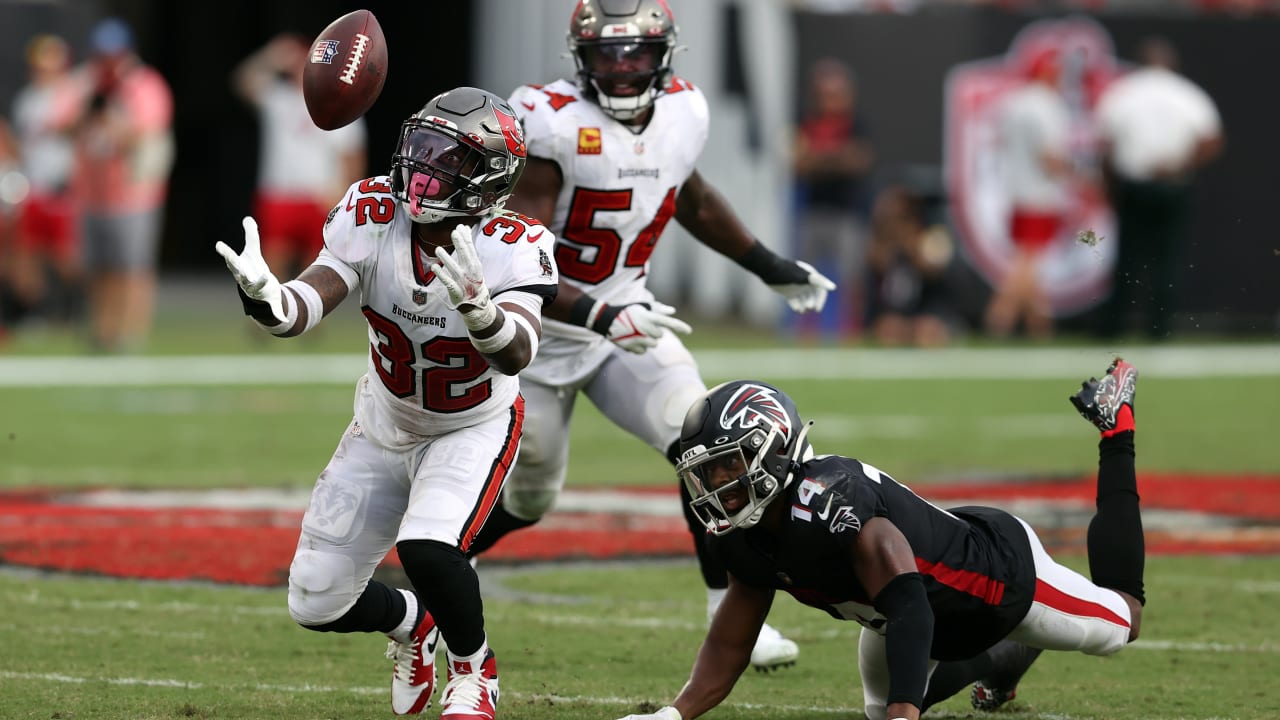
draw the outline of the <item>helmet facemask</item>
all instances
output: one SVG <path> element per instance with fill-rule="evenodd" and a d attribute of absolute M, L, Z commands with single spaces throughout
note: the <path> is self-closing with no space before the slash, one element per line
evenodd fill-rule
<path fill-rule="evenodd" d="M 700 445 L 685 451 L 676 469 L 690 493 L 692 510 L 710 533 L 721 536 L 733 530 L 749 528 L 759 523 L 767 506 L 789 485 L 804 447 L 808 426 L 803 427 L 790 454 L 786 454 L 788 444 L 785 432 L 778 425 L 757 426 L 737 439 L 710 448 Z"/>
<path fill-rule="evenodd" d="M 631 120 L 644 113 L 665 90 L 672 73 L 670 63 L 674 48 L 674 39 L 662 36 L 651 38 L 629 37 L 588 41 L 578 40 L 570 36 L 569 44 L 577 69 L 578 84 L 583 91 L 592 97 L 606 114 L 620 121 Z"/>
<path fill-rule="evenodd" d="M 420 223 L 434 223 L 449 217 L 479 215 L 502 203 L 509 195 L 511 184 L 500 197 L 485 189 L 487 183 L 497 177 L 509 175 L 508 158 L 486 152 L 482 147 L 463 135 L 446 120 L 434 117 L 412 117 L 403 124 L 397 152 L 393 156 L 391 176 L 393 196 L 401 203 L 411 220 Z"/>

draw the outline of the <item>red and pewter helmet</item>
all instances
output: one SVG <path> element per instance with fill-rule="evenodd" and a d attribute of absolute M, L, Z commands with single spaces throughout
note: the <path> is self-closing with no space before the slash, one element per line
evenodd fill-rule
<path fill-rule="evenodd" d="M 583 94 L 597 103 L 606 114 L 620 121 L 628 121 L 646 112 L 670 83 L 672 75 L 671 61 L 676 48 L 677 27 L 666 0 L 580 0 L 573 11 L 567 35 L 568 46 L 577 68 L 576 80 Z"/>
<path fill-rule="evenodd" d="M 481 215 L 504 204 L 510 196 L 525 166 L 527 154 L 523 131 L 512 108 L 499 96 L 478 88 L 461 87 L 439 95 L 403 123 L 391 170 L 392 192 L 414 222 L 433 223 L 448 217 Z"/>

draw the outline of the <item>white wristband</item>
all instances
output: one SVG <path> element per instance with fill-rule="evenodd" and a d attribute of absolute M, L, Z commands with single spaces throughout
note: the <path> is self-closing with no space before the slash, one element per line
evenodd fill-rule
<path fill-rule="evenodd" d="M 503 349 L 514 339 L 516 332 L 516 325 L 507 317 L 497 332 L 490 336 L 483 338 L 477 338 L 469 329 L 468 334 L 472 344 L 479 352 L 486 354 L 493 354 Z"/>
<path fill-rule="evenodd" d="M 494 321 L 497 315 L 497 308 L 495 303 L 488 301 L 483 306 L 467 312 L 461 313 L 464 323 L 470 331 L 477 331 L 489 327 Z"/>
<path fill-rule="evenodd" d="M 528 319 L 518 313 L 507 311 L 506 316 L 509 321 L 513 321 L 523 328 L 527 336 L 529 344 L 529 362 L 531 363 L 536 356 L 540 343 L 538 335 L 534 330 Z"/>
<path fill-rule="evenodd" d="M 307 310 L 306 323 L 299 334 L 305 333 L 316 326 L 324 315 L 323 302 L 317 290 L 311 284 L 295 279 L 285 283 L 282 287 L 291 289 Z"/>
<path fill-rule="evenodd" d="M 292 298 L 281 289 L 281 305 L 284 312 L 284 318 L 276 318 L 281 321 L 273 326 L 269 326 L 254 318 L 254 322 L 268 332 L 274 335 L 283 335 L 291 331 L 296 323 L 298 314 L 297 304 L 296 300 Z"/>

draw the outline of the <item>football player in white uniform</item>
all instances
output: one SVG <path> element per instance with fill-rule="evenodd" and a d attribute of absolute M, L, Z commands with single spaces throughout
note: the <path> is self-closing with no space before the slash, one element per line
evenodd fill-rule
<path fill-rule="evenodd" d="M 556 257 L 562 280 L 558 298 L 548 311 L 547 334 L 538 358 L 521 376 L 530 420 L 520 458 L 498 508 L 471 551 L 480 553 L 504 534 L 532 524 L 550 510 L 563 485 L 568 458 L 570 421 L 577 394 L 582 391 L 608 418 L 673 461 L 681 420 L 689 404 L 706 390 L 692 356 L 673 332 L 688 333 L 690 327 L 671 316 L 675 310 L 656 301 L 645 284 L 649 258 L 668 222 L 674 218 L 698 240 L 745 267 L 786 298 L 795 311 L 820 310 L 834 284 L 805 263 L 782 259 L 754 238 L 718 192 L 694 168 L 708 135 L 708 107 L 701 90 L 671 72 L 677 32 L 671 11 L 664 0 L 579 2 L 572 14 L 567 41 L 578 68 L 576 80 L 517 88 L 510 101 L 524 123 L 531 158 L 511 207 L 544 220 L 557 232 Z M 685 510 L 708 592 L 708 615 L 713 614 L 728 585 L 725 570 L 705 549 L 705 531 L 691 514 L 685 496 Z M 761 670 L 794 663 L 798 647 L 766 624 L 751 660 Z"/>
<path fill-rule="evenodd" d="M 499 693 L 495 660 L 487 642 L 478 580 L 465 555 L 497 501 L 517 454 L 525 416 L 517 375 L 537 355 L 542 309 L 557 293 L 553 234 L 535 220 L 502 210 L 527 161 L 523 132 L 511 107 L 500 97 L 476 88 L 459 88 L 436 97 L 403 124 L 391 174 L 354 183 L 324 225 L 325 246 L 314 263 L 296 279 L 281 285 L 261 259 L 255 221 L 245 218 L 246 248 L 239 255 L 221 242 L 217 247 L 239 284 L 247 314 L 275 336 L 300 336 L 351 294 L 356 294 L 368 323 L 369 369 L 357 382 L 354 417 L 315 486 L 290 571 L 288 603 L 291 616 L 305 628 L 333 632 L 383 632 L 391 638 L 387 654 L 394 662 L 391 703 L 396 714 L 418 714 L 430 704 L 435 682 L 434 655 L 441 631 L 449 636 L 443 717 L 452 720 L 493 720 Z M 371 580 L 374 570 L 394 544 L 414 591 L 396 590 Z"/>

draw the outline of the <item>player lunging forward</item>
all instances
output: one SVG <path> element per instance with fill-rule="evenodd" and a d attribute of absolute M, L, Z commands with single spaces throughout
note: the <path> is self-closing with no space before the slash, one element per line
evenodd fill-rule
<path fill-rule="evenodd" d="M 690 678 L 670 707 L 628 720 L 693 720 L 725 699 L 748 663 L 753 641 L 779 589 L 837 619 L 860 622 L 859 665 L 868 720 L 916 720 L 924 709 L 978 680 L 972 699 L 981 709 L 992 709 L 1008 698 L 1040 649 L 1080 651 L 1092 655 L 1113 654 L 1138 637 L 1143 605 L 1144 545 L 1135 476 L 1133 410 L 1137 371 L 1118 360 L 1101 381 L 1091 380 L 1070 400 L 1100 430 L 1097 511 L 1089 526 L 1087 544 L 1092 581 L 1052 560 L 1028 524 L 999 509 L 974 506 L 941 510 L 865 461 L 839 456 L 815 456 L 794 402 L 776 387 L 742 380 L 715 387 L 692 406 L 683 425 L 679 471 L 694 498 L 692 506 L 714 537 L 714 549 L 723 555 L 731 576 L 728 592 L 698 653 Z"/>
<path fill-rule="evenodd" d="M 255 222 L 245 219 L 246 246 L 239 255 L 222 243 L 217 246 L 238 281 L 246 312 L 273 335 L 296 336 L 308 330 L 348 296 L 356 293 L 368 325 L 370 367 L 357 383 L 354 418 L 314 488 L 290 571 L 288 603 L 292 618 L 308 629 L 331 632 L 382 632 L 391 638 L 387 656 L 395 660 L 391 701 L 396 714 L 417 714 L 429 706 L 435 682 L 434 655 L 440 631 L 449 637 L 443 717 L 455 720 L 493 720 L 499 695 L 496 661 L 487 641 L 477 578 L 465 555 L 496 502 L 516 456 L 525 416 L 516 375 L 535 357 L 541 333 L 541 310 L 557 290 L 553 235 L 537 222 L 501 209 L 522 173 L 527 154 L 521 128 L 510 106 L 496 95 L 473 88 L 459 88 L 434 98 L 403 124 L 391 174 L 354 183 L 324 225 L 325 249 L 297 279 L 280 285 L 261 258 Z M 394 544 L 414 591 L 397 590 L 371 580 L 375 568 Z"/>
<path fill-rule="evenodd" d="M 556 256 L 561 275 L 560 295 L 548 311 L 547 336 L 538 358 L 521 377 L 530 420 L 521 455 L 498 510 L 472 550 L 483 551 L 504 534 L 536 522 L 551 509 L 565 481 L 571 416 L 579 392 L 585 394 L 606 417 L 674 462 L 680 421 L 688 405 L 706 390 L 692 356 L 671 331 L 690 331 L 645 287 L 649 258 L 669 221 L 675 219 L 698 240 L 756 274 L 800 312 L 820 310 L 833 284 L 806 264 L 780 258 L 753 237 L 724 199 L 694 168 L 708 135 L 708 106 L 700 90 L 671 71 L 677 29 L 664 0 L 603 0 L 578 3 L 571 16 L 568 43 L 578 69 L 576 80 L 517 88 L 510 101 L 525 123 L 531 157 L 523 180 L 511 202 L 513 208 L 547 221 L 557 234 Z M 708 614 L 714 612 L 728 583 L 724 570 L 705 550 L 705 531 L 692 515 L 687 515 L 708 593 Z M 767 625 L 762 628 L 751 662 L 764 670 L 796 661 L 797 646 Z"/>

